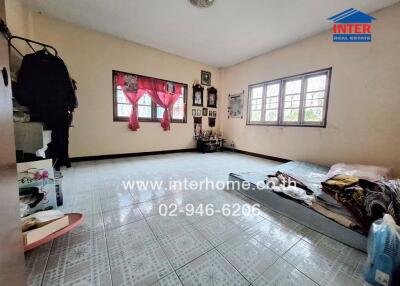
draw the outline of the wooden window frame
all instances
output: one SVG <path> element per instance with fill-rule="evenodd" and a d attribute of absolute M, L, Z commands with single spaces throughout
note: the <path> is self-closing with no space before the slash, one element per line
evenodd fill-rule
<path fill-rule="evenodd" d="M 162 79 L 131 73 L 116 70 L 112 70 L 112 85 L 113 91 L 112 89 L 113 109 L 113 122 L 125 122 L 129 121 L 129 117 L 122 116 L 118 116 L 117 107 L 118 109 L 117 94 L 117 86 L 115 80 L 115 76 L 117 73 L 121 73 L 134 76 L 146 77 L 148 78 L 166 81 L 183 85 L 184 91 L 183 95 L 184 105 L 184 115 L 183 119 L 177 119 L 171 118 L 171 123 L 187 123 L 187 105 L 188 85 L 183 83 Z M 160 122 L 162 118 L 157 118 L 157 104 L 151 100 L 151 107 L 152 105 L 151 114 L 151 118 L 138 117 L 139 122 Z"/>
<path fill-rule="evenodd" d="M 332 67 L 327 68 L 291 76 L 249 85 L 248 90 L 246 125 L 278 126 L 283 127 L 315 127 L 326 128 L 327 122 L 328 107 L 332 72 Z M 318 122 L 304 121 L 304 117 L 303 115 L 305 108 L 305 96 L 307 92 L 307 78 L 323 74 L 327 74 L 327 81 L 325 89 L 325 93 L 323 111 L 322 121 Z M 285 82 L 294 80 L 301 79 L 302 81 L 299 112 L 299 120 L 295 122 L 283 121 L 284 102 L 285 90 Z M 265 102 L 267 94 L 266 86 L 277 83 L 280 83 L 278 113 L 278 120 L 273 122 L 265 121 Z M 251 99 L 252 94 L 251 92 L 252 88 L 262 86 L 263 86 L 263 101 L 261 121 L 250 121 L 251 115 Z"/>

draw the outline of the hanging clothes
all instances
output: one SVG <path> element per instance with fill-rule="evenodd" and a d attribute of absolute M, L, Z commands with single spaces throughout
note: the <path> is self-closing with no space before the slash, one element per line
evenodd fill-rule
<path fill-rule="evenodd" d="M 57 171 L 62 166 L 70 167 L 70 162 L 68 152 L 68 146 L 69 128 L 73 110 L 76 105 L 76 95 L 67 69 L 62 59 L 49 53 L 45 50 L 43 50 L 24 56 L 21 67 L 18 74 L 17 85 L 15 96 L 19 103 L 29 108 L 31 115 L 31 120 L 44 122 L 49 129 L 52 130 L 52 141 L 49 147 L 51 156 Z"/>

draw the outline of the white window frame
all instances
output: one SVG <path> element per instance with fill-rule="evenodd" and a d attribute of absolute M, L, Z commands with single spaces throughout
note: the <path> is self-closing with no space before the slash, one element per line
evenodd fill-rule
<path fill-rule="evenodd" d="M 332 67 L 324 69 L 310 72 L 302 74 L 278 79 L 255 84 L 249 85 L 248 92 L 247 117 L 246 125 L 256 125 L 279 126 L 311 127 L 320 127 L 325 128 L 327 123 L 327 116 L 329 97 Z M 327 79 L 324 92 L 325 92 L 323 109 L 322 120 L 317 122 L 304 120 L 305 98 L 307 91 L 307 78 L 325 74 Z M 285 82 L 294 80 L 298 79 L 302 80 L 300 97 L 299 116 L 298 121 L 284 121 L 283 118 L 284 107 L 285 87 Z M 279 92 L 278 121 L 265 121 L 265 115 L 266 109 L 265 105 L 267 96 L 267 85 L 280 83 Z M 250 121 L 251 115 L 252 88 L 258 87 L 263 86 L 262 108 L 261 113 L 261 121 Z"/>

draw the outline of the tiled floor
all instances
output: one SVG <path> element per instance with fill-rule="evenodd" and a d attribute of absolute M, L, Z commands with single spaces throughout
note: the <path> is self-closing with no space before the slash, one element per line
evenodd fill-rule
<path fill-rule="evenodd" d="M 212 216 L 186 216 L 178 212 L 176 217 L 163 217 L 158 214 L 160 205 L 175 203 L 180 209 L 187 204 L 199 205 L 213 203 L 216 209 L 225 204 L 244 204 L 253 202 L 235 192 L 205 190 L 159 189 L 150 186 L 144 190 L 124 190 L 122 180 L 163 180 L 178 179 L 203 180 L 206 176 L 211 180 L 227 180 L 229 172 L 254 171 L 265 171 L 277 162 L 226 152 L 209 154 L 186 153 L 75 163 L 71 169 L 65 170 L 63 183 L 64 197 L 63 212 L 82 212 L 86 217 L 84 224 L 67 235 L 27 253 L 26 258 L 28 285 L 36 286 L 77 285 L 99 286 L 116 285 L 268 285 L 362 285 L 362 265 L 366 258 L 364 254 L 309 229 L 264 207 L 259 215 L 233 217 L 216 214 Z"/>

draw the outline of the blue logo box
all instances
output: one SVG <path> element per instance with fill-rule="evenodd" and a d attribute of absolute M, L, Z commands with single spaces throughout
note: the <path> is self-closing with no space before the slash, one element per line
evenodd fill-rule
<path fill-rule="evenodd" d="M 372 38 L 371 34 L 333 34 L 332 38 L 334 42 L 371 42 Z"/>

